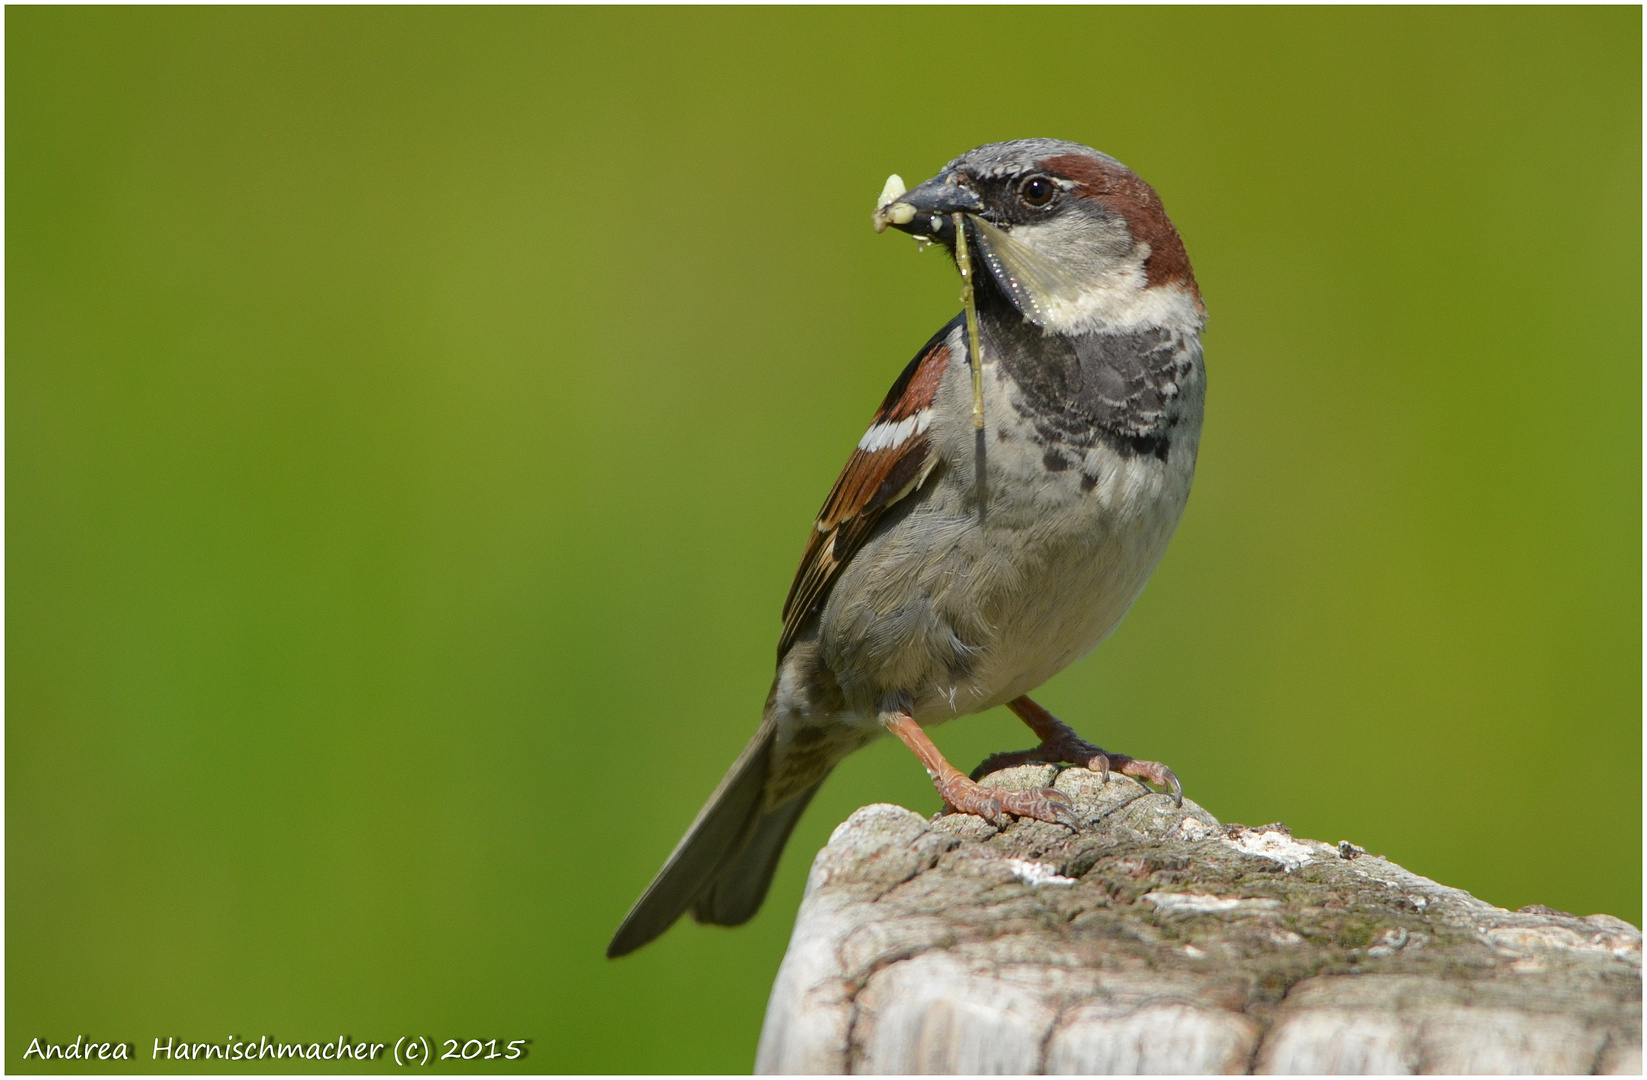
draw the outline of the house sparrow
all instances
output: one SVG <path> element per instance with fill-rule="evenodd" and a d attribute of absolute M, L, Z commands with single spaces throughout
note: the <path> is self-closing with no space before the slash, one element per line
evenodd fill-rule
<path fill-rule="evenodd" d="M 982 427 L 974 423 L 973 355 L 964 313 L 937 332 L 893 384 L 818 515 L 783 610 L 777 669 L 759 728 L 614 936 L 606 955 L 621 956 L 658 937 L 689 908 L 699 922 L 738 926 L 758 911 L 793 827 L 824 779 L 842 758 L 889 732 L 903 741 L 925 766 L 947 807 L 1000 822 L 1008 814 L 1076 826 L 1072 806 L 1055 790 L 983 789 L 974 781 L 989 770 L 1026 762 L 1065 762 L 1140 778 L 1182 792 L 1169 768 L 1095 747 L 1025 696 L 1111 634 L 1143 588 L 1181 517 L 1191 486 L 1203 413 L 1204 373 L 1199 336 L 1206 314 L 1182 241 L 1151 186 L 1114 159 L 1074 142 L 1033 139 L 985 145 L 954 159 L 936 176 L 909 192 L 891 183 L 873 221 L 940 244 L 971 266 L 982 360 Z M 1042 740 L 1035 749 L 993 756 L 970 779 L 945 761 L 923 728 L 1006 703 Z"/>

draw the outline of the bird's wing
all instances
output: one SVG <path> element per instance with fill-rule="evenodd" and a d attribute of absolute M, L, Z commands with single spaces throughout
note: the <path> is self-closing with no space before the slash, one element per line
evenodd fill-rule
<path fill-rule="evenodd" d="M 805 621 L 822 608 L 837 573 L 858 552 L 886 508 L 920 487 L 937 463 L 926 434 L 932 418 L 933 402 L 952 354 L 946 342 L 962 319 L 958 315 L 926 344 L 896 380 L 839 477 L 816 520 L 783 609 L 783 628 L 778 650 L 779 658 L 785 655 Z"/>

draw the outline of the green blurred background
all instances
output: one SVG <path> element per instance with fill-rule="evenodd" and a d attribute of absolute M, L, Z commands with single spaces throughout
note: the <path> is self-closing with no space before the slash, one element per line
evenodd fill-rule
<path fill-rule="evenodd" d="M 746 1070 L 811 855 L 849 810 L 872 800 L 937 809 L 920 766 L 890 741 L 842 766 L 801 825 L 762 915 L 737 932 L 684 925 L 627 961 L 603 960 L 605 940 L 755 726 L 771 673 L 779 609 L 812 516 L 886 386 L 956 306 L 959 280 L 941 256 L 869 229 L 869 209 L 889 171 L 914 183 L 974 144 L 1037 134 L 1083 141 L 1121 158 L 1157 186 L 1186 240 L 1209 306 L 1209 406 L 1196 489 L 1178 536 L 1130 619 L 1096 655 L 1049 683 L 1042 700 L 1098 741 L 1173 764 L 1191 795 L 1226 821 L 1287 821 L 1300 835 L 1355 842 L 1494 902 L 1641 917 L 1641 9 L 118 10 L 11 8 L 6 11 L 7 410 L 6 1067 L 18 1071 L 29 1038 L 129 1040 L 146 1068 L 153 1038 L 532 1038 L 531 1070 Z M 1000 710 L 937 733 L 962 768 L 1028 735 Z"/>

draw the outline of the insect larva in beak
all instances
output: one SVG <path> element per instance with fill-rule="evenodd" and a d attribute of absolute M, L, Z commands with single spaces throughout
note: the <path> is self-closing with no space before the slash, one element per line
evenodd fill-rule
<path fill-rule="evenodd" d="M 897 201 L 907 190 L 899 174 L 892 174 L 886 182 L 878 199 L 872 218 L 872 223 L 877 233 L 884 231 L 888 224 L 899 225 L 907 224 L 914 219 L 915 211 L 909 204 Z"/>
<path fill-rule="evenodd" d="M 889 176 L 877 201 L 876 208 L 882 209 L 888 206 L 907 192 L 907 188 L 899 175 L 895 173 Z"/>

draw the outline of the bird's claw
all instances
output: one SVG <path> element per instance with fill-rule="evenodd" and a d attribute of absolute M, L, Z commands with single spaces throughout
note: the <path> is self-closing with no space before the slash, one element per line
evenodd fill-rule
<path fill-rule="evenodd" d="M 1003 769 L 1025 764 L 1055 764 L 1066 763 L 1081 766 L 1099 774 L 1103 783 L 1108 784 L 1112 771 L 1168 789 L 1177 806 L 1182 807 L 1182 785 L 1174 772 L 1162 763 L 1137 759 L 1124 754 L 1107 752 L 1074 736 L 1049 741 L 1029 750 L 999 753 L 990 756 L 973 771 L 971 778 L 975 781 Z"/>
<path fill-rule="evenodd" d="M 1126 758 L 1124 764 L 1117 766 L 1117 771 L 1141 781 L 1147 781 L 1159 787 L 1169 789 L 1170 794 L 1177 807 L 1182 807 L 1182 784 L 1174 772 L 1162 763 Z"/>
<path fill-rule="evenodd" d="M 1032 789 L 1001 792 L 1003 809 L 1018 816 L 1061 825 L 1079 831 L 1080 821 L 1069 799 L 1062 793 L 1050 788 L 1036 788 Z"/>
<path fill-rule="evenodd" d="M 1009 824 L 1009 816 L 1028 818 L 1079 830 L 1080 821 L 1069 799 L 1062 793 L 1050 788 L 1019 790 L 984 788 L 968 778 L 956 775 L 939 789 L 946 805 L 955 811 L 982 817 L 999 827 Z"/>

